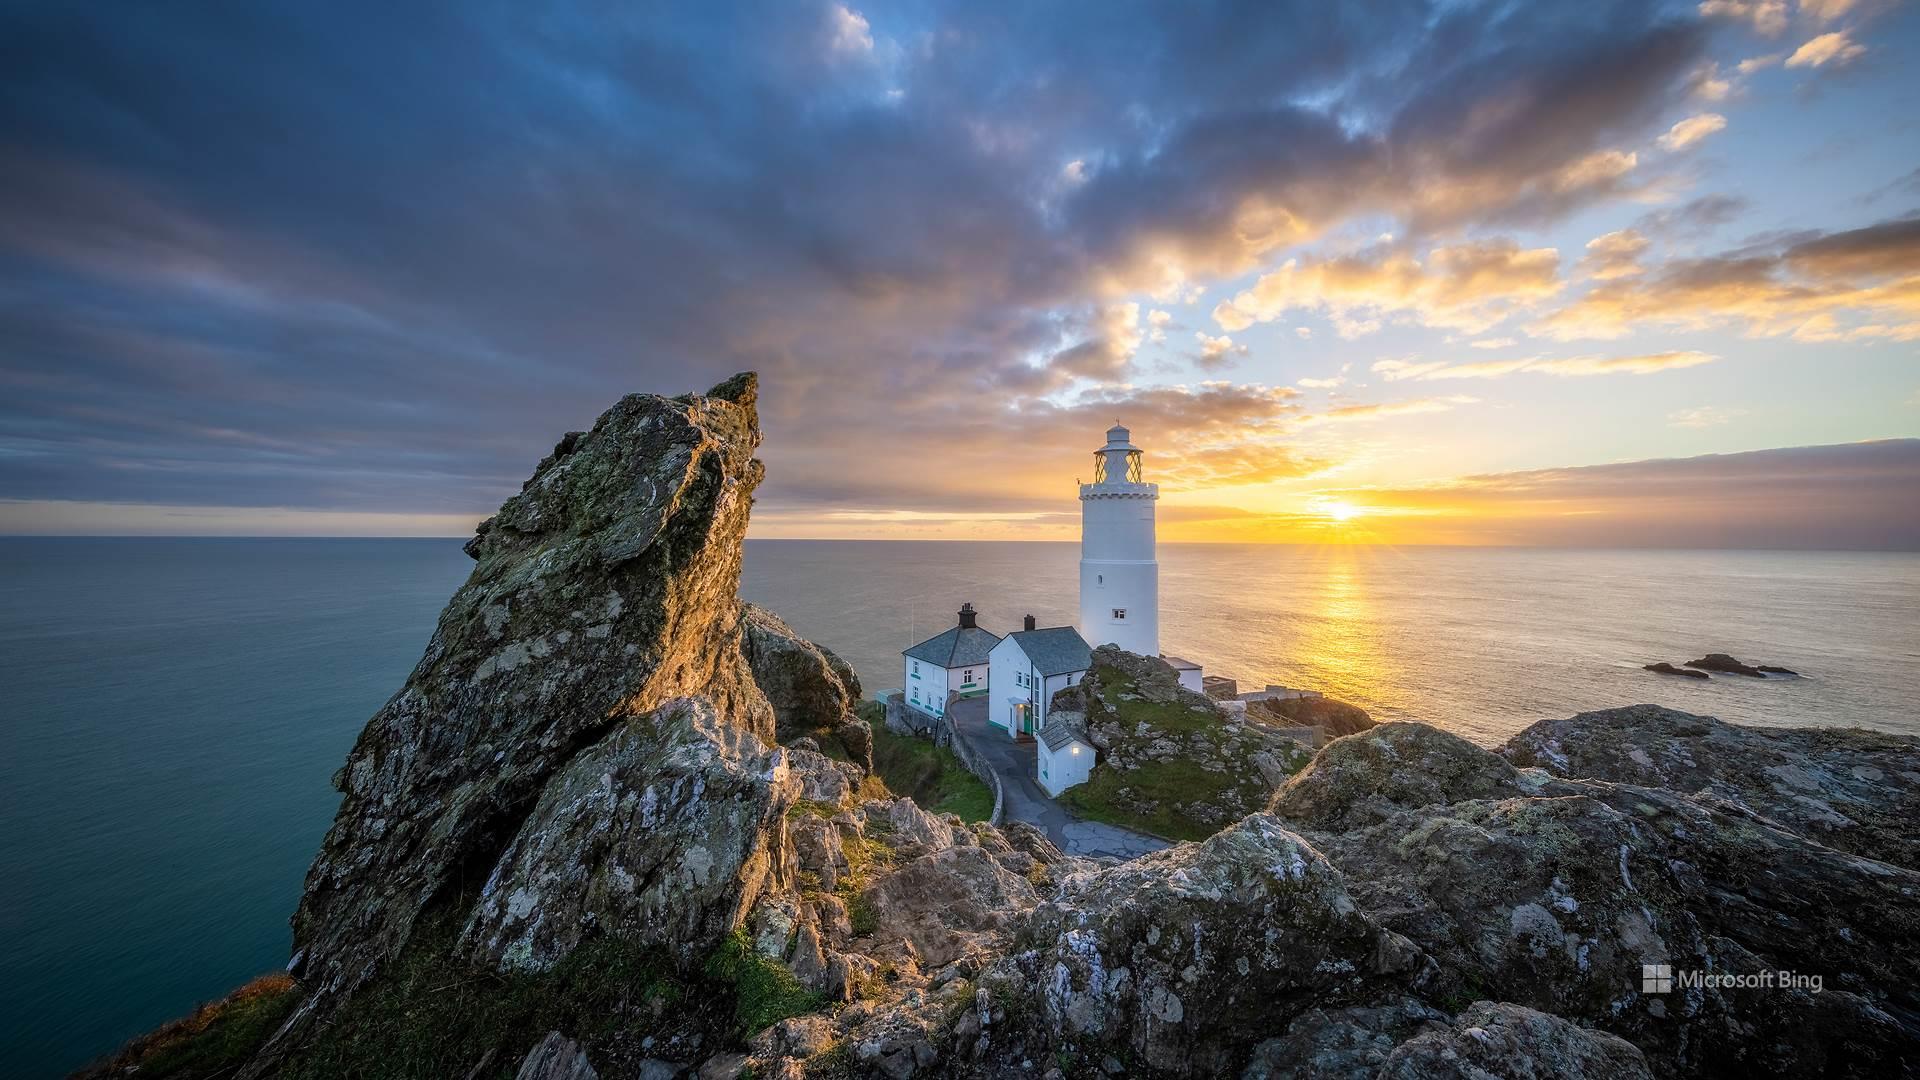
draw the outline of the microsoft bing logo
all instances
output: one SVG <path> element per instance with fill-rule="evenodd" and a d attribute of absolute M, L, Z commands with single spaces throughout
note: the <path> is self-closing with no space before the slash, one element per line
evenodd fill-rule
<path fill-rule="evenodd" d="M 1642 993 L 1670 993 L 1673 987 L 1673 979 L 1671 966 L 1667 964 L 1642 964 Z"/>

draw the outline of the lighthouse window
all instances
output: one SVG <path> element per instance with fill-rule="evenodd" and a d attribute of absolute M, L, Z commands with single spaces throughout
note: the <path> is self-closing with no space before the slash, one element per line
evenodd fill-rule
<path fill-rule="evenodd" d="M 1112 617 L 1116 620 L 1124 620 L 1126 617 L 1126 609 L 1122 608 L 1114 608 L 1112 611 Z"/>
<path fill-rule="evenodd" d="M 1104 574 L 1096 574 L 1096 585 L 1104 585 Z"/>

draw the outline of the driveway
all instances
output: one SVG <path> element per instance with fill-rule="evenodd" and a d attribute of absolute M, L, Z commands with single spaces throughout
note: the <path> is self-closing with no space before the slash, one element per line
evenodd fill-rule
<path fill-rule="evenodd" d="M 1002 782 L 1006 820 L 1028 822 L 1043 830 L 1054 843 L 1069 854 L 1085 856 L 1106 856 L 1128 859 L 1170 846 L 1166 841 L 1117 826 L 1080 819 L 1049 796 L 1037 781 L 1037 745 L 1032 742 L 1017 742 L 986 719 L 988 699 L 984 696 L 952 702 L 948 720 L 990 764 Z"/>

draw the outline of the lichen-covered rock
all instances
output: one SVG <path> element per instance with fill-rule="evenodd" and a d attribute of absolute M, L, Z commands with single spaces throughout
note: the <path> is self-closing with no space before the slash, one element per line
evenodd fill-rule
<path fill-rule="evenodd" d="M 1832 847 L 1920 870 L 1920 739 L 1859 729 L 1745 727 L 1652 705 L 1639 705 L 1538 722 L 1508 741 L 1499 752 L 1516 764 L 1541 767 L 1561 777 L 1598 779 L 1714 796 L 1755 811 L 1784 828 Z"/>
<path fill-rule="evenodd" d="M 982 846 L 947 847 L 906 863 L 871 886 L 864 894 L 876 918 L 879 932 L 911 943 L 923 967 L 940 967 L 968 955 L 1001 951 L 1011 930 L 1039 900 L 1029 880 L 1007 868 Z"/>
<path fill-rule="evenodd" d="M 1495 1076 L 1515 1080 L 1650 1080 L 1651 1074 L 1641 1051 L 1623 1039 L 1521 1006 L 1483 1001 L 1474 1004 L 1448 1027 L 1419 1033 L 1392 1051 L 1376 1075 L 1381 1080 L 1477 1080 Z"/>
<path fill-rule="evenodd" d="M 1340 1080 L 1356 1076 L 1391 1077 L 1397 1080 L 1486 1080 L 1493 1077 L 1532 1080 L 1587 1077 L 1596 1080 L 1634 1080 L 1651 1077 L 1642 1053 L 1625 1040 L 1517 1005 L 1479 1001 L 1456 1018 L 1412 998 L 1396 998 L 1378 1005 L 1329 1010 L 1312 1009 L 1291 1021 L 1283 1035 L 1257 1045 L 1242 1075 L 1243 1080 Z"/>
<path fill-rule="evenodd" d="M 1199 844 L 1180 845 L 1111 868 L 1070 875 L 1055 898 L 1040 905 L 1020 939 L 1030 949 L 1002 962 L 982 978 L 996 996 L 1031 999 L 1026 1022 L 1048 1045 L 1095 1057 L 1110 1052 L 1168 1075 L 1213 1076 L 1239 1068 L 1252 1045 L 1305 1009 L 1421 982 L 1432 975 L 1431 963 L 1417 947 L 1363 915 L 1347 893 L 1340 875 L 1313 847 L 1266 814 L 1250 817 Z"/>
<path fill-rule="evenodd" d="M 464 874 L 486 874 L 552 778 L 596 742 L 679 696 L 702 694 L 725 724 L 771 739 L 774 717 L 742 658 L 736 589 L 752 493 L 762 475 L 753 376 L 743 374 L 702 396 L 629 395 L 607 411 L 589 432 L 569 434 L 466 546 L 477 566 L 446 607 L 423 656 L 403 687 L 365 727 L 336 780 L 345 797 L 309 874 L 294 924 L 295 968 L 310 991 L 289 1028 L 299 1028 L 362 982 L 405 943 L 421 908 Z"/>
<path fill-rule="evenodd" d="M 551 782 L 492 872 L 463 932 L 460 947 L 481 962 L 511 971 L 548 969 L 594 932 L 616 932 L 644 945 L 659 945 L 689 964 L 705 956 L 767 890 L 791 880 L 783 845 L 785 812 L 798 796 L 799 786 L 780 749 L 770 749 L 751 733 L 727 724 L 703 698 L 672 701 L 651 714 L 633 718 L 569 763 Z"/>
<path fill-rule="evenodd" d="M 1310 765 L 1296 774 L 1273 796 L 1271 811 L 1304 829 L 1341 830 L 1372 824 L 1405 809 L 1522 794 L 1523 788 L 1512 764 L 1462 738 L 1424 724 L 1399 722 L 1381 725 L 1363 733 L 1338 739 L 1324 747 Z"/>
<path fill-rule="evenodd" d="M 589 1061 L 585 1050 L 576 1042 L 556 1032 L 551 1032 L 529 1052 L 515 1076 L 515 1080 L 598 1080 L 598 1074 Z"/>
<path fill-rule="evenodd" d="M 1244 1080 L 1343 1080 L 1350 1077 L 1375 1075 L 1397 1046 L 1420 1033 L 1448 1030 L 1450 1017 L 1442 1011 L 1411 997 L 1399 997 L 1374 1005 L 1327 1009 L 1317 1007 L 1304 1011 L 1288 1023 L 1283 1034 L 1258 1043 L 1241 1075 Z"/>
<path fill-rule="evenodd" d="M 1277 723 L 1319 728 L 1324 738 L 1331 739 L 1359 733 L 1374 727 L 1375 723 L 1364 708 L 1338 699 L 1321 696 L 1315 697 L 1257 699 L 1248 703 L 1249 714 Z"/>
<path fill-rule="evenodd" d="M 835 731 L 850 720 L 850 709 L 860 698 L 861 686 L 851 667 L 828 650 L 800 636 L 774 613 L 751 603 L 741 603 L 742 646 L 755 681 L 773 708 L 776 718 L 776 738 L 783 742 L 801 736 Z M 854 758 L 870 771 L 871 767 L 870 738 L 866 753 Z"/>
<path fill-rule="evenodd" d="M 1622 1035 L 1640 1047 L 1659 1070 L 1685 1072 L 1721 1070 L 1867 1076 L 1920 1054 L 1920 930 L 1920 874 L 1815 844 L 1731 805 L 1627 785 L 1552 780 L 1538 794 L 1437 804 L 1404 810 L 1361 828 L 1309 834 L 1341 872 L 1361 909 L 1430 952 L 1443 969 L 1435 997 L 1495 989 L 1509 1001 Z M 1822 989 L 1676 988 L 1674 994 L 1642 993 L 1643 964 L 1681 971 L 1752 974 L 1787 971 L 1822 978 Z"/>

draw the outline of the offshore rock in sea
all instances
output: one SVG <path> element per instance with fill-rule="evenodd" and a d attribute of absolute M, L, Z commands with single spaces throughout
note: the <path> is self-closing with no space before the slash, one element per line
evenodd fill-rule
<path fill-rule="evenodd" d="M 711 702 L 712 723 L 770 740 L 775 718 L 742 657 L 737 582 L 753 490 L 761 478 L 755 377 L 741 374 L 702 396 L 629 395 L 607 411 L 588 432 L 568 434 L 466 546 L 476 568 L 444 609 L 424 655 L 401 690 L 368 722 L 336 780 L 345 797 L 308 878 L 294 924 L 295 968 L 309 992 L 287 1031 L 321 1015 L 399 951 L 424 907 L 464 876 L 489 874 L 503 849 L 538 850 L 539 837 L 516 839 L 539 806 L 549 824 L 561 810 L 545 791 L 583 753 L 619 758 L 618 740 L 672 699 L 698 695 Z M 688 912 L 682 924 L 705 929 L 711 921 Z"/>
<path fill-rule="evenodd" d="M 1813 728 L 1772 729 L 1740 726 L 1653 705 L 1639 705 L 1538 722 L 1508 741 L 1499 752 L 1518 765 L 1536 765 L 1560 777 L 1606 780 L 1711 796 L 1757 812 L 1776 825 L 1834 848 L 1920 870 L 1920 739 L 1861 729 Z"/>

